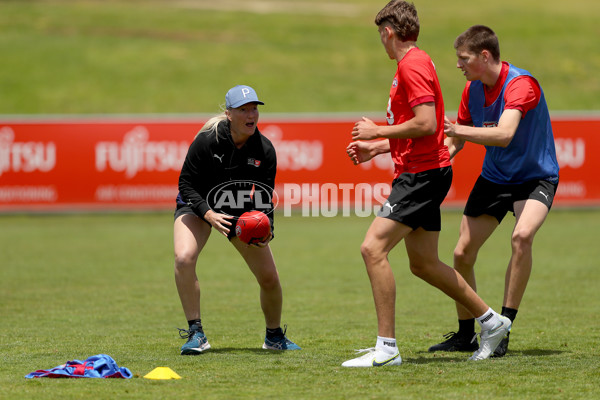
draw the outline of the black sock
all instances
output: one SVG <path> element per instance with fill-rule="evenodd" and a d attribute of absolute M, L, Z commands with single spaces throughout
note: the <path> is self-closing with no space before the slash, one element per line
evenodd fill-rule
<path fill-rule="evenodd" d="M 203 332 L 203 328 L 201 323 L 201 319 L 195 319 L 191 320 L 188 320 L 189 329 L 198 331 Z"/>
<path fill-rule="evenodd" d="M 467 337 L 472 338 L 475 333 L 475 318 L 471 318 L 471 319 L 462 320 L 458 319 L 459 325 L 459 330 L 457 334 Z"/>
<path fill-rule="evenodd" d="M 510 319 L 513 323 L 515 319 L 518 311 L 519 310 L 506 307 L 503 306 L 502 308 L 501 315 L 502 315 Z"/>
<path fill-rule="evenodd" d="M 279 338 L 284 336 L 283 329 L 282 331 L 281 327 L 277 327 L 279 328 L 272 329 L 266 328 L 266 337 L 270 339 L 275 338 Z"/>

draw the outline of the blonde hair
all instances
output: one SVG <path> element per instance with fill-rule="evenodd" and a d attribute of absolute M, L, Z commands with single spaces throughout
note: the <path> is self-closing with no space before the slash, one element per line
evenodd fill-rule
<path fill-rule="evenodd" d="M 200 130 L 196 136 L 196 137 L 201 134 L 205 133 L 209 133 L 213 131 L 214 131 L 216 135 L 216 139 L 218 142 L 218 132 L 217 130 L 220 123 L 227 120 L 227 115 L 225 111 L 222 112 L 222 113 L 209 119 L 203 126 Z"/>

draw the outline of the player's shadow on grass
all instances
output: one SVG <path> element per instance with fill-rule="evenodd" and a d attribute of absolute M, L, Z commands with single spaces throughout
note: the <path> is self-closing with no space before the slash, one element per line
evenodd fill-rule
<path fill-rule="evenodd" d="M 509 348 L 507 355 L 511 355 L 532 356 L 544 356 L 559 355 L 565 353 L 565 351 L 558 350 L 554 349 L 538 349 L 516 350 L 510 350 Z"/>
<path fill-rule="evenodd" d="M 441 363 L 453 363 L 464 362 L 468 360 L 469 354 L 466 354 L 463 356 L 458 355 L 453 357 L 424 357 L 424 356 L 413 358 L 403 358 L 403 363 L 418 364 Z M 424 354 L 430 354 L 429 352 Z"/>
<path fill-rule="evenodd" d="M 270 350 L 259 348 L 226 347 L 224 348 L 211 348 L 208 352 L 212 353 L 235 354 L 249 354 L 247 353 L 262 355 L 270 355 L 268 356 L 277 355 L 281 355 L 289 352 L 287 351 Z"/>
<path fill-rule="evenodd" d="M 431 353 L 424 351 L 416 353 L 426 355 L 430 356 L 421 356 L 414 358 L 406 358 L 402 360 L 407 363 L 422 364 L 434 363 L 457 362 L 467 361 L 471 354 L 470 352 L 453 353 L 452 356 L 445 356 L 450 353 L 439 353 L 444 355 L 436 357 Z M 517 350 L 509 350 L 506 357 L 515 356 L 538 357 L 557 355 L 564 353 L 564 351 L 552 349 L 539 349 Z"/>

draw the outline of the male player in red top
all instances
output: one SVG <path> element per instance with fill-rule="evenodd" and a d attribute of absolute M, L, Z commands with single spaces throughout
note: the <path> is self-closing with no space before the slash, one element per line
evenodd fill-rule
<path fill-rule="evenodd" d="M 419 30 L 419 21 L 414 5 L 404 1 L 392 0 L 375 17 L 382 43 L 389 57 L 397 61 L 398 68 L 391 87 L 387 111 L 387 126 L 380 126 L 365 118 L 355 124 L 352 133 L 353 142 L 347 147 L 347 152 L 355 164 L 367 161 L 377 155 L 390 152 L 395 163 L 395 175 L 390 196 L 368 230 L 362 246 L 361 251 L 371 283 L 378 321 L 378 335 L 375 348 L 365 350 L 367 354 L 343 363 L 344 367 L 369 367 L 402 364 L 395 337 L 395 311 L 396 289 L 393 272 L 387 258 L 390 251 L 404 238 L 412 273 L 441 290 L 475 315 L 482 326 L 482 346 L 470 359 L 478 360 L 487 358 L 510 329 L 510 320 L 499 315 L 486 305 L 456 271 L 440 261 L 438 257 L 438 241 L 441 224 L 440 206 L 450 188 L 452 177 L 448 149 L 444 144 L 444 106 L 440 87 L 434 65 L 428 55 L 416 46 Z"/>
<path fill-rule="evenodd" d="M 467 83 L 463 92 L 456 126 L 446 119 L 445 130 L 451 157 L 463 147 L 465 140 L 487 147 L 481 173 L 472 190 L 466 205 L 460 229 L 460 236 L 454 252 L 454 266 L 472 287 L 476 288 L 474 266 L 479 250 L 510 210 L 516 216 L 511 239 L 512 253 L 506 273 L 502 315 L 514 321 L 528 282 L 532 267 L 532 247 L 534 238 L 549 213 L 559 181 L 559 171 L 549 113 L 544 94 L 539 84 L 527 71 L 501 61 L 498 38 L 491 28 L 481 25 L 474 25 L 458 36 L 454 44 L 458 60 L 457 65 L 464 73 Z M 431 347 L 428 351 L 471 351 L 476 346 L 473 315 L 458 303 L 459 330 L 446 335 L 447 340 Z M 494 351 L 494 356 L 505 356 L 509 340 L 508 335 Z"/>

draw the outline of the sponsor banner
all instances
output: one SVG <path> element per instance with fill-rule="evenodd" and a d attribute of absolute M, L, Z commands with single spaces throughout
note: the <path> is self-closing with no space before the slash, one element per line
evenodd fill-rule
<path fill-rule="evenodd" d="M 600 206 L 600 183 L 596 177 L 596 172 L 600 166 L 600 159 L 591 154 L 592 149 L 600 144 L 600 117 L 592 118 L 557 118 L 552 118 L 552 122 L 557 157 L 560 168 L 559 174 L 560 178 L 558 189 L 554 200 L 553 207 L 568 206 Z M 455 173 L 452 187 L 446 200 L 446 204 L 457 205 L 464 205 L 472 186 L 479 175 L 485 152 L 484 146 L 467 143 L 464 150 L 458 154 L 453 163 Z"/>
<path fill-rule="evenodd" d="M 62 122 L 14 123 L 0 122 L 0 210 L 104 209 L 117 208 L 159 208 L 172 205 L 177 192 L 177 176 L 198 124 L 144 123 L 101 122 L 77 123 Z"/>
<path fill-rule="evenodd" d="M 65 119 L 12 121 L 0 119 L 0 212 L 21 211 L 123 210 L 173 209 L 175 205 L 179 172 L 190 143 L 207 118 L 203 117 L 159 120 L 155 117 L 126 120 L 107 117 L 97 120 Z M 303 214 L 312 216 L 355 215 L 369 216 L 375 213 L 388 195 L 393 174 L 393 164 L 388 156 L 380 156 L 365 164 L 354 166 L 345 153 L 355 119 L 296 119 L 270 118 L 263 115 L 259 124 L 260 131 L 273 142 L 279 158 L 275 191 L 279 201 L 278 208 L 288 211 L 300 209 Z M 555 118 L 553 124 L 558 161 L 561 167 L 559 188 L 555 200 L 555 206 L 600 206 L 600 185 L 595 175 L 599 169 L 600 160 L 590 154 L 591 149 L 600 146 L 600 118 Z M 468 143 L 453 162 L 454 182 L 444 205 L 462 208 L 479 173 L 485 151 L 483 147 Z"/>

